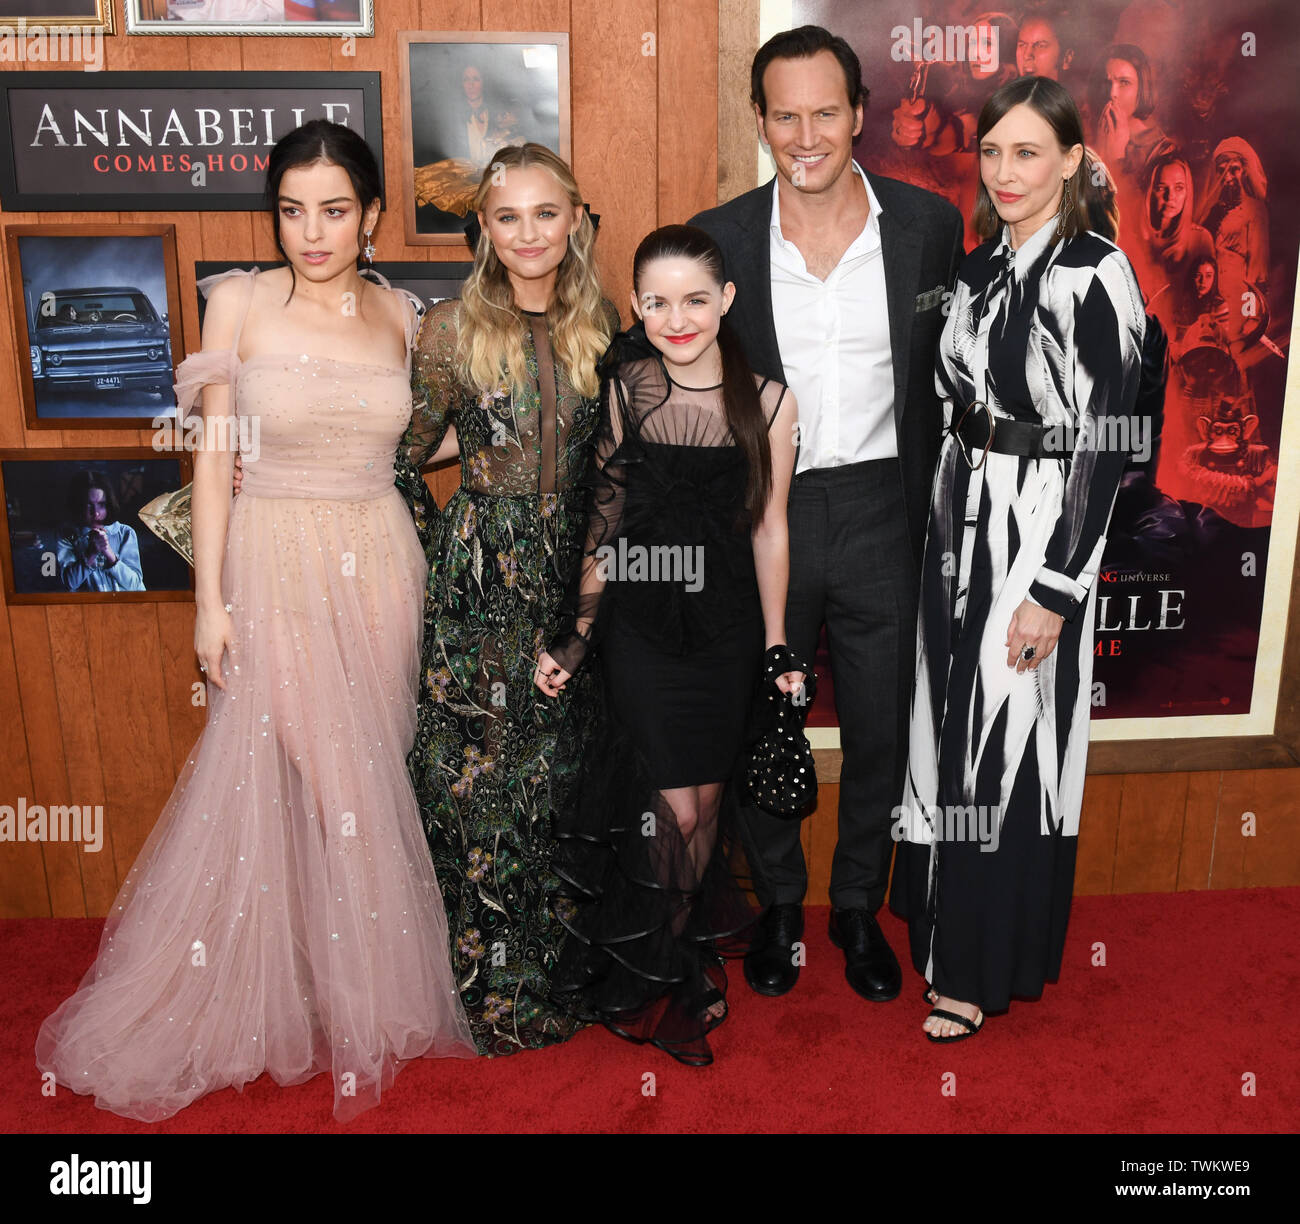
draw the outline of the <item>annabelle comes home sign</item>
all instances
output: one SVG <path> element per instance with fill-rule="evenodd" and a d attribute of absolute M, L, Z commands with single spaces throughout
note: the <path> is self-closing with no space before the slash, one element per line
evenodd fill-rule
<path fill-rule="evenodd" d="M 0 73 L 0 123 L 5 145 L 0 150 L 0 204 L 11 211 L 190 210 L 255 210 L 262 207 L 267 160 L 271 146 L 289 131 L 317 117 L 343 124 L 365 137 L 383 167 L 379 73 L 358 72 L 107 72 L 103 73 Z"/>

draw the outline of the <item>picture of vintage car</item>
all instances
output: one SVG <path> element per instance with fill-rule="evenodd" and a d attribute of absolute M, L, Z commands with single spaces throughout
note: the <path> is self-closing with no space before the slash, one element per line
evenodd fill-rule
<path fill-rule="evenodd" d="M 166 314 L 160 316 L 144 291 L 128 286 L 46 289 L 40 293 L 30 347 L 33 381 L 37 395 L 61 390 L 102 392 L 142 390 L 162 398 L 170 396 L 173 378 L 169 331 Z"/>
<path fill-rule="evenodd" d="M 173 224 L 67 224 L 5 226 L 3 239 L 11 312 L 21 357 L 25 420 L 29 429 L 138 429 L 175 416 L 174 363 L 185 355 Z"/>

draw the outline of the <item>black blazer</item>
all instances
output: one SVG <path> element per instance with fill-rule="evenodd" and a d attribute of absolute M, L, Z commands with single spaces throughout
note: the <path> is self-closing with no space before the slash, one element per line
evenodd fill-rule
<path fill-rule="evenodd" d="M 867 173 L 867 178 L 881 205 L 880 223 L 895 390 L 894 413 L 908 529 L 918 565 L 922 556 L 934 474 L 942 436 L 942 406 L 935 389 L 937 346 L 964 249 L 964 227 L 958 210 L 940 196 L 903 182 Z M 771 300 L 769 233 L 775 180 L 692 218 L 690 223 L 707 231 L 722 248 L 728 277 L 737 286 L 728 321 L 742 343 L 752 370 L 761 376 L 787 382 L 777 340 Z"/>

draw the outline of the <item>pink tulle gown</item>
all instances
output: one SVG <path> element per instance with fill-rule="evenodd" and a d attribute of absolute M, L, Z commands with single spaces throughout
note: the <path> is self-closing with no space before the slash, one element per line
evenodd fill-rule
<path fill-rule="evenodd" d="M 36 1048 L 38 1067 L 102 1108 L 147 1122 L 168 1117 L 208 1091 L 247 1083 L 267 1071 L 282 1086 L 331 1070 L 339 1121 L 376 1103 L 403 1059 L 475 1054 L 450 968 L 445 913 L 404 760 L 414 735 L 425 562 L 408 508 L 394 487 L 394 453 L 412 412 L 408 370 L 296 353 L 237 358 L 238 335 L 231 351 L 195 353 L 179 367 L 178 400 L 183 415 L 208 384 L 231 384 L 237 413 L 256 426 L 259 454 L 245 456 L 243 490 L 232 506 L 222 579 L 236 635 L 225 664 L 226 692 L 208 685 L 208 723 L 110 912 L 96 960 L 77 990 L 41 1027 Z M 408 356 L 416 320 L 408 301 Z M 241 273 L 250 300 L 255 273 Z"/>

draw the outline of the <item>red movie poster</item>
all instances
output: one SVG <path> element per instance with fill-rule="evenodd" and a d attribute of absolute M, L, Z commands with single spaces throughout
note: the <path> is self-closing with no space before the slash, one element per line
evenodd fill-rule
<path fill-rule="evenodd" d="M 1168 333 L 1171 362 L 1163 418 L 1133 440 L 1134 455 L 1117 496 L 1098 593 L 1093 717 L 1122 718 L 1247 713 L 1251 706 L 1277 479 L 1300 210 L 1284 203 L 1296 187 L 1295 133 L 1300 116 L 1300 29 L 1291 0 L 1091 0 L 1086 4 L 1033 3 L 995 11 L 959 0 L 919 6 L 912 0 L 794 0 L 790 24 L 818 23 L 845 37 L 859 54 L 870 97 L 855 155 L 866 168 L 934 190 L 971 215 L 977 177 L 975 130 L 980 107 L 994 88 L 1024 73 L 1052 76 L 1068 87 L 1082 110 L 1089 147 L 1109 171 L 1122 218 L 1118 241 L 1136 269 L 1148 308 Z M 834 722 L 833 711 L 817 710 L 813 721 Z"/>

